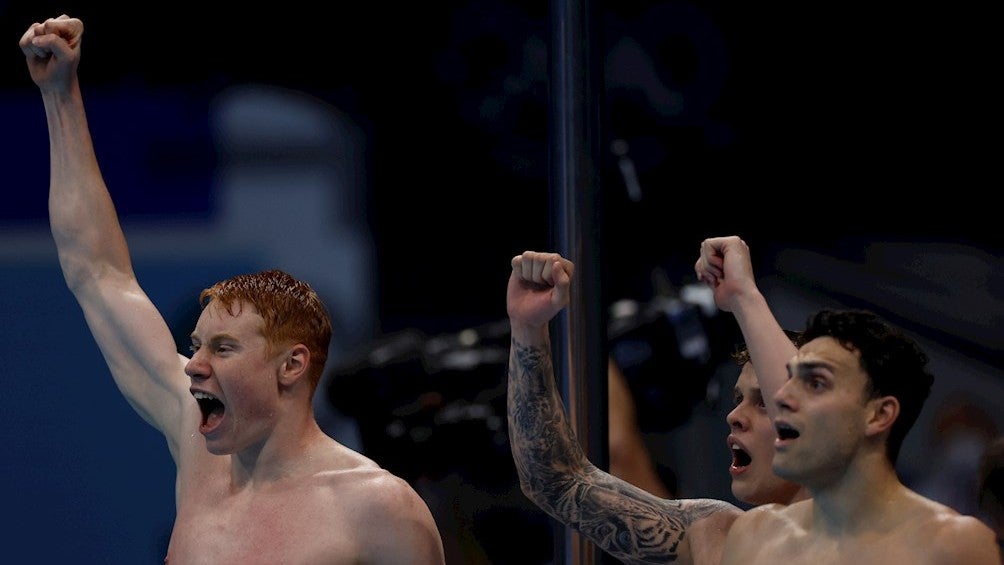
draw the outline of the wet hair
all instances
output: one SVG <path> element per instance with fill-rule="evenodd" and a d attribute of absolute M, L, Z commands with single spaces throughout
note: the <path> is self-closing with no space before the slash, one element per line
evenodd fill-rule
<path fill-rule="evenodd" d="M 750 353 L 744 342 L 736 345 L 736 349 L 731 355 L 732 358 L 736 363 L 741 368 L 751 361 Z M 792 342 L 796 347 L 800 346 L 802 342 L 802 333 L 797 331 L 784 329 L 784 333 Z"/>
<path fill-rule="evenodd" d="M 894 465 L 906 435 L 917 419 L 926 400 L 930 394 L 934 378 L 927 368 L 928 358 L 915 341 L 874 313 L 863 310 L 823 310 L 810 317 L 802 337 L 804 344 L 818 337 L 831 336 L 849 350 L 858 352 L 861 367 L 869 377 L 865 392 L 870 399 L 888 395 L 898 398 L 901 412 L 891 427 L 886 447 L 886 455 Z"/>
<path fill-rule="evenodd" d="M 282 346 L 301 343 L 309 349 L 311 361 L 309 375 L 313 389 L 318 385 L 327 357 L 332 333 L 331 319 L 323 303 L 315 291 L 307 284 L 280 270 L 273 269 L 250 274 L 243 274 L 218 282 L 200 293 L 199 304 L 203 309 L 212 301 L 217 301 L 232 315 L 239 314 L 242 303 L 248 303 L 254 306 L 263 319 L 262 335 L 266 338 L 270 355 Z"/>

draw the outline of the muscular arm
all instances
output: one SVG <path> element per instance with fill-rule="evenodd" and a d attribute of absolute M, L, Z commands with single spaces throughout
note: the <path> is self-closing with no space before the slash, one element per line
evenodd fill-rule
<path fill-rule="evenodd" d="M 507 409 L 511 448 L 523 493 L 552 517 L 582 533 L 601 549 L 627 563 L 715 562 L 729 524 L 740 511 L 726 502 L 714 500 L 664 500 L 596 468 L 585 457 L 569 424 L 555 383 L 546 323 L 567 303 L 570 263 L 564 268 L 556 267 L 554 254 L 526 254 L 516 259 L 509 285 L 508 302 L 512 333 L 508 375 Z M 543 262 L 544 266 L 525 268 L 525 262 Z"/>
<path fill-rule="evenodd" d="M 136 281 L 125 240 L 115 209 L 100 172 L 89 132 L 77 72 L 83 24 L 78 19 L 62 17 L 31 26 L 19 42 L 25 53 L 30 73 L 41 91 L 50 137 L 50 182 L 49 203 L 50 225 L 65 280 L 81 307 L 86 320 L 119 388 L 140 416 L 167 435 L 174 450 L 180 429 L 183 400 L 192 401 L 187 392 L 188 380 L 183 371 L 184 358 L 178 354 L 169 328 Z"/>

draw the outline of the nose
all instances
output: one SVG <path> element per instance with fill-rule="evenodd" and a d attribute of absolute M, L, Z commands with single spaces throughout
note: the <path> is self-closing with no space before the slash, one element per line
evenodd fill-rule
<path fill-rule="evenodd" d="M 736 406 L 727 414 L 726 418 L 727 422 L 731 429 L 740 430 L 746 429 L 748 427 L 747 420 L 743 417 L 742 408 L 742 404 Z"/>
<path fill-rule="evenodd" d="M 193 380 L 203 380 L 209 377 L 209 367 L 208 363 L 204 362 L 200 356 L 200 350 L 197 350 L 192 356 L 186 364 L 184 370 L 186 374 Z"/>
<path fill-rule="evenodd" d="M 794 410 L 795 402 L 792 393 L 792 389 L 795 379 L 790 379 L 775 393 L 773 401 L 779 409 L 789 411 Z"/>

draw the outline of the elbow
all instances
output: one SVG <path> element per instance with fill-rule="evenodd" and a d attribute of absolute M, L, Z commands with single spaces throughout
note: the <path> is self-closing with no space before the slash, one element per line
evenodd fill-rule
<path fill-rule="evenodd" d="M 518 478 L 519 487 L 524 496 L 536 504 L 540 505 L 542 501 L 540 494 L 542 491 L 542 481 L 539 477 L 535 477 L 528 471 L 524 465 L 520 464 L 519 460 L 516 460 L 516 467 Z"/>
<path fill-rule="evenodd" d="M 569 516 L 563 515 L 567 510 L 567 504 L 562 504 L 562 501 L 573 495 L 581 481 L 581 477 L 558 472 L 553 469 L 531 474 L 517 465 L 520 489 L 524 496 L 538 507 L 557 519 L 562 520 L 569 520 Z"/>
<path fill-rule="evenodd" d="M 92 287 L 95 279 L 95 273 L 92 272 L 91 267 L 88 261 L 79 260 L 72 256 L 64 253 L 59 253 L 59 260 L 65 284 L 73 294 L 78 296 L 86 292 L 88 288 Z"/>

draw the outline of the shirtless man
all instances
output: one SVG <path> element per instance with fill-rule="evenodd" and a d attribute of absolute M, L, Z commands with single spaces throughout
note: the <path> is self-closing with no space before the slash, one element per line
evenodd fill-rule
<path fill-rule="evenodd" d="M 252 564 L 444 564 L 441 536 L 426 504 L 406 482 L 326 435 L 315 421 L 311 401 L 323 370 L 332 330 L 328 313 L 311 287 L 278 270 L 233 277 L 205 289 L 199 297 L 203 309 L 191 337 L 191 358 L 180 355 L 167 324 L 137 282 L 122 229 L 95 158 L 77 75 L 83 29 L 81 20 L 63 16 L 31 25 L 19 41 L 32 78 L 41 91 L 49 128 L 51 169 L 49 201 L 50 223 L 64 277 L 79 304 L 120 391 L 144 420 L 164 434 L 176 467 L 176 518 L 165 561 L 173 563 Z"/>
<path fill-rule="evenodd" d="M 768 504 L 752 509 L 735 521 L 728 535 L 722 565 L 742 564 L 811 563 L 815 565 L 852 563 L 884 565 L 888 563 L 998 565 L 1001 561 L 993 532 L 975 517 L 961 515 L 951 508 L 918 495 L 900 482 L 894 467 L 904 437 L 917 418 L 934 382 L 926 367 L 927 357 L 912 340 L 869 311 L 823 311 L 811 317 L 798 352 L 786 366 L 790 378 L 774 397 L 778 435 L 773 465 L 777 475 L 806 486 L 812 498 L 786 506 Z"/>
<path fill-rule="evenodd" d="M 557 254 L 528 251 L 514 258 L 506 296 L 512 336 L 510 356 L 507 407 L 511 448 L 524 494 L 553 518 L 581 532 L 599 548 L 626 563 L 647 563 L 718 564 L 730 524 L 744 511 L 729 502 L 710 499 L 666 499 L 655 496 L 595 467 L 585 456 L 570 427 L 554 378 L 549 339 L 548 323 L 567 305 L 574 264 Z M 754 504 L 773 502 L 785 504 L 806 496 L 799 486 L 774 476 L 770 468 L 775 436 L 750 362 L 744 357 L 736 359 L 743 365 L 736 387 L 736 407 L 727 417 L 731 432 L 727 443 L 734 451 L 732 490 L 738 499 Z M 782 330 L 779 334 L 789 348 L 795 350 L 790 339 Z"/>

